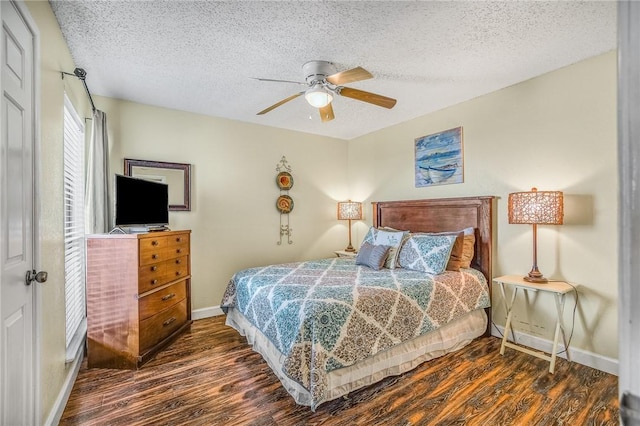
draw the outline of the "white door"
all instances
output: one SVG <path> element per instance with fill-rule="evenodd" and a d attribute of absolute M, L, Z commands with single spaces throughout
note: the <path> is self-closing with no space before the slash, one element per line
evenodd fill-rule
<path fill-rule="evenodd" d="M 14 2 L 1 1 L 0 12 L 2 24 L 0 89 L 2 93 L 0 128 L 0 235 L 1 239 L 0 256 L 0 400 L 0 425 L 31 425 L 36 423 L 35 379 L 34 330 L 34 285 L 27 285 L 25 275 L 34 268 L 34 118 L 34 35 Z"/>

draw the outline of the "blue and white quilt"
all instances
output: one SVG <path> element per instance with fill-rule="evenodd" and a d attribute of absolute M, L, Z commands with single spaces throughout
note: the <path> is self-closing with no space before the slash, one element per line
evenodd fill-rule
<path fill-rule="evenodd" d="M 326 373 L 355 363 L 400 343 L 433 330 L 473 310 L 491 306 L 485 278 L 479 271 L 468 269 L 436 275 L 405 269 L 382 269 L 378 271 L 357 264 L 351 258 L 330 258 L 318 260 L 267 266 L 238 271 L 231 279 L 222 300 L 221 306 L 225 312 L 231 307 L 238 310 L 273 343 L 286 359 L 283 372 L 309 391 L 314 401 L 322 401 L 326 386 Z"/>

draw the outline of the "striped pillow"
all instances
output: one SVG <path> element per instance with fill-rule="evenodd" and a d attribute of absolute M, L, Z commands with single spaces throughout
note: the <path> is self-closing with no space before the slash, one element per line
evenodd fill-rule
<path fill-rule="evenodd" d="M 361 246 L 356 258 L 355 264 L 359 265 L 363 265 L 375 270 L 378 270 L 382 268 L 389 253 L 390 246 L 380 245 L 374 245 L 365 242 Z"/>

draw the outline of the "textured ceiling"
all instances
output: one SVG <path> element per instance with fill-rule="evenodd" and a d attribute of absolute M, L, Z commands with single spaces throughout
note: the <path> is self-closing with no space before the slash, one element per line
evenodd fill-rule
<path fill-rule="evenodd" d="M 92 93 L 141 103 L 340 138 L 351 139 L 496 90 L 616 48 L 616 2 L 507 1 L 503 2 L 303 1 L 276 2 L 248 1 L 209 2 L 197 1 L 50 1 L 76 65 L 87 70 L 87 84 Z M 339 71 L 361 66 L 373 74 L 375 78 L 345 85 L 395 98 L 398 104 L 391 110 L 340 96 L 332 102 L 336 119 L 322 124 L 318 112 L 299 97 L 260 117 L 255 113 L 305 88 L 296 84 L 259 81 L 251 77 L 304 81 L 300 66 L 309 60 L 331 60 Z"/>

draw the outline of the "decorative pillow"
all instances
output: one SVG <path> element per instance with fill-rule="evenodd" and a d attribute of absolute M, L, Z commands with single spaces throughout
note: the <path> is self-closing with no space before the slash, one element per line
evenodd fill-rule
<path fill-rule="evenodd" d="M 363 240 L 362 244 L 367 243 L 372 244 L 373 246 L 375 239 L 378 230 L 372 226 L 371 226 L 368 231 Z"/>
<path fill-rule="evenodd" d="M 456 232 L 448 232 L 434 233 L 431 235 L 452 235 L 456 236 L 455 242 L 454 242 L 446 268 L 447 271 L 459 271 L 461 266 L 463 250 L 464 246 L 464 231 L 458 231 Z"/>
<path fill-rule="evenodd" d="M 384 266 L 390 269 L 395 269 L 397 266 L 397 259 L 401 245 L 405 241 L 409 234 L 409 231 L 387 231 L 379 229 L 378 230 L 375 241 L 375 245 L 385 245 L 390 246 L 389 253 Z"/>
<path fill-rule="evenodd" d="M 451 251 L 457 237 L 457 235 L 439 235 L 433 234 L 415 233 L 408 238 L 402 247 L 399 254 L 398 260 L 401 267 L 408 269 L 425 272 L 431 274 L 440 274 L 444 271 L 449 259 Z"/>
<path fill-rule="evenodd" d="M 356 257 L 355 263 L 358 265 L 364 265 L 375 270 L 378 270 L 382 268 L 388 256 L 390 247 L 383 245 L 374 245 L 367 243 L 363 243 Z"/>
<path fill-rule="evenodd" d="M 475 229 L 471 227 L 465 228 L 462 232 L 464 233 L 463 242 L 463 247 L 460 265 L 460 268 L 470 268 L 472 260 L 474 256 L 475 244 Z"/>
<path fill-rule="evenodd" d="M 390 269 L 393 269 L 397 267 L 397 257 L 399 252 L 399 248 L 403 242 L 409 235 L 409 231 L 389 231 L 393 228 L 378 228 L 370 227 L 363 240 L 363 244 L 368 243 L 374 245 L 386 245 L 390 246 L 389 253 L 384 266 Z"/>

